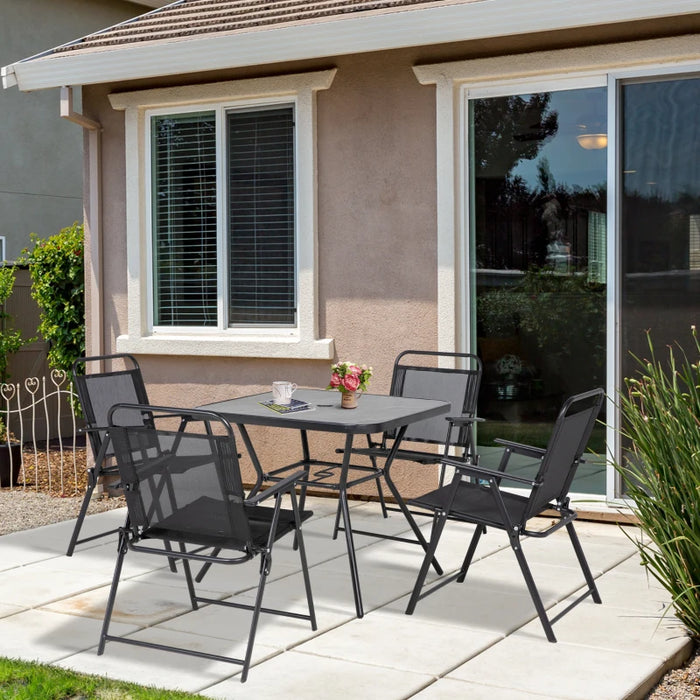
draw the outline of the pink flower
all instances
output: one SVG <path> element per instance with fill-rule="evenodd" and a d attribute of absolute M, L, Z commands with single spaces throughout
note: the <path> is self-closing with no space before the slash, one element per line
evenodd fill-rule
<path fill-rule="evenodd" d="M 341 381 L 340 377 L 337 373 L 333 373 L 330 380 L 330 387 L 332 388 L 336 388 L 340 385 Z"/>
<path fill-rule="evenodd" d="M 352 364 L 351 364 L 348 369 L 348 370 L 351 374 L 359 377 L 360 376 L 362 372 L 361 368 L 356 365 Z"/>
<path fill-rule="evenodd" d="M 360 382 L 359 376 L 353 373 L 354 374 L 348 374 L 342 379 L 342 383 L 346 390 L 351 392 L 355 391 L 359 388 Z"/>

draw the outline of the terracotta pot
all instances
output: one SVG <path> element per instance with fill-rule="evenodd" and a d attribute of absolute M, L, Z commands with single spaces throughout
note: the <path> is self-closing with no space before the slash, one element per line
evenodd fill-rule
<path fill-rule="evenodd" d="M 19 474 L 22 464 L 22 447 L 21 443 L 0 443 L 0 487 L 6 487 L 18 485 Z"/>
<path fill-rule="evenodd" d="M 348 409 L 357 408 L 357 392 L 343 392 L 341 395 L 341 407 Z"/>

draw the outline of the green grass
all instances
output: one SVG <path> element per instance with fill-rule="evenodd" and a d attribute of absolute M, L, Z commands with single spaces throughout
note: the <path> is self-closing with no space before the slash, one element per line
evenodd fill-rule
<path fill-rule="evenodd" d="M 81 674 L 66 670 L 36 663 L 0 658 L 0 697 L 15 700 L 180 700 L 196 698 L 203 698 L 203 696 L 168 690 L 162 690 L 119 681 L 114 681 L 101 677 Z"/>

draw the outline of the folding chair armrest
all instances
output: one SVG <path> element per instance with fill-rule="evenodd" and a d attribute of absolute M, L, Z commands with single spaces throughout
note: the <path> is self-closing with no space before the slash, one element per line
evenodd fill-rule
<path fill-rule="evenodd" d="M 545 449 L 510 441 L 501 438 L 497 438 L 493 441 L 505 447 L 518 454 L 540 459 L 546 453 Z"/>
<path fill-rule="evenodd" d="M 251 506 L 256 505 L 270 497 L 288 491 L 294 487 L 297 481 L 307 475 L 306 470 L 300 470 L 281 480 L 265 490 L 258 493 L 254 496 L 244 501 L 244 505 Z"/>
<path fill-rule="evenodd" d="M 108 431 L 110 426 L 84 426 L 78 429 L 78 433 L 92 433 L 102 431 Z"/>
<path fill-rule="evenodd" d="M 453 459 L 448 457 L 444 457 L 439 461 L 443 464 L 454 467 L 461 474 L 475 477 L 479 479 L 495 478 L 499 481 L 504 480 L 513 481 L 530 486 L 533 486 L 537 483 L 532 479 L 506 473 L 507 472 L 495 470 Z"/>
<path fill-rule="evenodd" d="M 474 416 L 472 417 L 464 416 L 449 416 L 444 418 L 451 423 L 456 424 L 469 424 L 479 422 L 484 422 L 486 419 Z"/>

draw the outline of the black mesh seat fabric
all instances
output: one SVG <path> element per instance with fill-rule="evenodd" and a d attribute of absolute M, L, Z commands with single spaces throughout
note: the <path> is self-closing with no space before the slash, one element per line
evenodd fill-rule
<path fill-rule="evenodd" d="M 308 511 L 300 512 L 294 490 L 298 479 L 304 475 L 303 469 L 280 481 L 270 488 L 251 497 L 244 492 L 232 426 L 216 413 L 139 405 L 117 404 L 110 411 L 110 434 L 128 508 L 128 522 L 120 531 L 118 555 L 97 654 L 103 654 L 106 641 L 115 641 L 239 664 L 243 667 L 241 681 L 247 678 L 259 615 L 268 613 L 308 620 L 315 631 L 316 623 L 301 527 L 301 523 L 313 514 Z M 127 552 L 148 553 L 181 560 L 192 607 L 195 611 L 202 603 L 252 610 L 252 619 L 245 656 L 241 658 L 219 656 L 181 647 L 166 646 L 109 634 L 110 621 L 115 602 L 124 558 Z M 264 587 L 271 568 L 274 542 L 291 533 L 296 537 L 309 613 L 303 614 L 262 607 Z M 248 562 L 260 556 L 260 575 L 254 605 L 208 598 L 197 594 L 190 566 L 190 561 L 231 566 Z M 288 496 L 291 508 L 281 508 L 283 495 Z M 139 416 L 149 415 L 148 422 L 137 425 Z"/>
<path fill-rule="evenodd" d="M 148 398 L 139 365 L 133 356 L 126 354 L 115 354 L 80 358 L 73 365 L 73 381 L 78 395 L 86 425 L 85 430 L 92 450 L 93 464 L 88 470 L 88 480 L 86 492 L 71 537 L 67 551 L 68 556 L 72 555 L 77 544 L 87 542 L 117 532 L 116 528 L 80 539 L 80 533 L 92 495 L 100 477 L 117 473 L 113 450 L 107 433 L 108 413 L 114 403 L 148 404 Z"/>
<path fill-rule="evenodd" d="M 448 402 L 451 407 L 448 415 L 415 422 L 407 426 L 399 448 L 395 453 L 395 459 L 426 465 L 441 465 L 439 480 L 440 485 L 444 484 L 445 465 L 441 458 L 447 454 L 462 462 L 476 463 L 478 459 L 475 440 L 474 424 L 481 420 L 476 416 L 478 395 L 483 371 L 482 362 L 475 354 L 413 350 L 405 350 L 395 358 L 389 395 L 410 398 L 430 399 Z M 377 469 L 380 461 L 387 460 L 397 435 L 394 430 L 382 434 L 378 442 L 368 435 L 368 447 L 352 449 L 353 454 L 369 457 L 373 468 Z M 415 539 L 386 535 L 353 528 L 354 533 L 411 543 L 416 543 Z M 383 517 L 387 518 L 387 511 L 396 509 L 387 507 L 380 478 L 376 478 L 375 482 Z M 334 534 L 342 529 L 338 512 Z M 435 562 L 437 571 L 441 573 L 439 565 Z"/>
<path fill-rule="evenodd" d="M 497 439 L 505 448 L 497 470 L 446 458 L 445 462 L 456 469 L 452 482 L 412 500 L 412 504 L 433 510 L 435 514 L 430 544 L 415 584 L 406 612 L 412 615 L 419 600 L 454 580 L 464 581 L 480 538 L 489 527 L 506 531 L 548 640 L 557 641 L 551 625 L 590 594 L 596 604 L 601 600 L 573 524 L 577 513 L 570 508 L 569 489 L 589 440 L 604 399 L 603 389 L 596 389 L 568 398 L 560 411 L 546 449 L 538 448 Z M 525 557 L 521 541 L 522 537 L 546 537 L 562 527 L 566 528 L 587 585 L 586 591 L 553 619 L 549 620 Z M 456 573 L 423 590 L 426 576 L 448 518 L 457 519 L 477 525 L 462 565 Z M 539 471 L 533 480 L 508 473 L 509 460 L 514 453 L 539 460 Z M 543 530 L 528 529 L 528 520 L 545 512 L 555 511 L 558 515 L 550 526 Z M 513 492 L 514 484 L 525 492 Z"/>
<path fill-rule="evenodd" d="M 473 463 L 477 461 L 474 426 L 480 419 L 476 417 L 478 396 L 483 370 L 480 358 L 473 354 L 461 353 L 406 350 L 399 354 L 394 363 L 390 395 L 395 396 L 441 400 L 451 404 L 449 415 L 416 422 L 408 426 L 395 458 L 428 465 L 441 464 L 442 455 L 451 455 L 455 458 Z M 395 433 L 389 432 L 382 435 L 379 442 L 370 441 L 367 448 L 353 449 L 354 453 L 368 455 L 373 463 L 388 456 Z M 378 478 L 376 484 L 384 515 L 386 511 L 380 482 Z M 444 463 L 441 468 L 440 485 L 444 482 Z M 440 450 L 428 450 L 428 445 L 440 446 Z"/>

